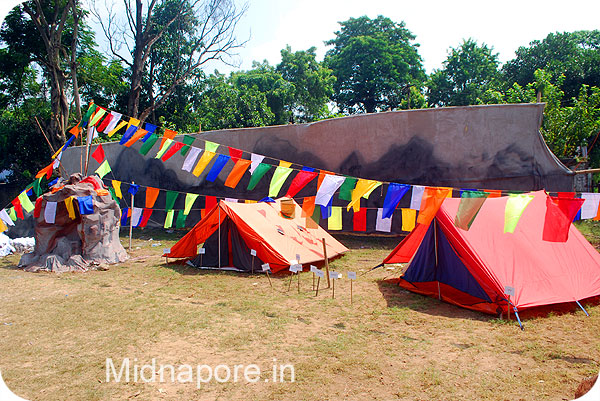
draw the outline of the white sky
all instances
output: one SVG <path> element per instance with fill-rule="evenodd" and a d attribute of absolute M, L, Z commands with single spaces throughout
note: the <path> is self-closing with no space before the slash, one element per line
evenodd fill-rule
<path fill-rule="evenodd" d="M 253 61 L 267 60 L 273 65 L 280 62 L 280 50 L 289 44 L 293 51 L 317 47 L 317 56 L 320 61 L 327 49 L 322 42 L 334 38 L 334 32 L 340 29 L 338 22 L 364 15 L 374 18 L 378 15 L 383 15 L 397 22 L 404 21 L 407 27 L 416 37 L 415 42 L 420 44 L 419 51 L 428 73 L 442 66 L 449 48 L 458 46 L 463 39 L 471 37 L 494 48 L 502 63 L 514 58 L 514 51 L 520 46 L 526 46 L 530 41 L 545 38 L 549 32 L 600 29 L 600 0 L 544 0 L 507 0 L 494 2 L 479 0 L 431 0 L 426 2 L 394 0 L 248 0 L 249 9 L 238 27 L 238 38 L 251 38 L 246 47 L 240 51 L 241 69 L 250 69 Z M 0 0 L 0 18 L 4 18 L 5 14 L 20 0 Z M 222 64 L 211 66 L 211 70 L 216 67 L 223 73 L 233 69 Z M 97 40 L 103 36 L 98 32 Z"/>

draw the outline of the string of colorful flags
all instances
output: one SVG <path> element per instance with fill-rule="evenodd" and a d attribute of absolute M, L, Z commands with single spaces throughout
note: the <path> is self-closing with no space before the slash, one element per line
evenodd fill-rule
<path fill-rule="evenodd" d="M 367 199 L 378 188 L 387 189 L 382 208 L 378 208 L 376 231 L 390 232 L 392 215 L 405 195 L 411 190 L 410 208 L 401 208 L 403 231 L 411 231 L 415 223 L 427 224 L 432 220 L 445 198 L 452 197 L 454 191 L 459 191 L 461 200 L 455 222 L 458 227 L 468 230 L 486 199 L 502 196 L 502 190 L 481 190 L 423 186 L 379 181 L 348 176 L 304 166 L 293 167 L 291 162 L 272 158 L 228 146 L 228 154 L 218 152 L 219 147 L 226 146 L 204 139 L 204 148 L 193 146 L 197 138 L 186 134 L 181 141 L 175 141 L 176 131 L 165 129 L 162 138 L 156 133 L 158 126 L 147 123 L 141 129 L 140 120 L 107 110 L 92 103 L 80 122 L 68 132 L 74 134 L 53 156 L 53 162 L 39 171 L 34 182 L 13 200 L 11 209 L 0 211 L 0 232 L 18 218 L 23 218 L 23 208 L 27 213 L 36 209 L 26 192 L 35 187 L 37 196 L 43 178 L 50 179 L 55 168 L 59 166 L 63 152 L 87 126 L 90 141 L 102 134 L 112 137 L 125 127 L 119 142 L 122 146 L 130 147 L 139 140 L 143 143 L 138 152 L 146 156 L 157 142 L 162 140 L 155 158 L 165 162 L 178 152 L 185 158 L 181 169 L 199 177 L 213 161 L 205 177 L 207 181 L 214 182 L 230 160 L 234 164 L 224 183 L 225 187 L 236 188 L 244 175 L 250 173 L 247 190 L 254 190 L 266 173 L 275 167 L 269 186 L 267 200 L 278 197 L 283 186 L 293 172 L 298 171 L 289 186 L 285 196 L 293 198 L 317 177 L 316 196 L 302 198 L 303 213 L 318 218 L 328 219 L 328 228 L 332 230 L 341 229 L 342 207 L 332 205 L 333 197 L 337 193 L 340 200 L 347 201 L 346 212 L 353 211 L 353 231 L 363 231 L 366 224 L 366 209 L 361 207 L 361 198 Z M 580 198 L 576 198 L 574 193 L 560 193 L 549 199 L 548 207 L 566 215 L 576 214 L 569 220 L 591 218 L 600 219 L 600 193 L 582 193 Z M 522 192 L 513 191 L 505 193 L 509 196 L 506 207 L 504 232 L 513 232 L 522 214 L 533 197 Z M 157 199 L 159 188 L 146 187 L 146 207 L 129 209 L 123 215 L 125 219 L 131 217 L 138 227 L 144 227 L 150 218 L 152 207 L 148 207 L 152 198 Z M 95 173 L 101 178 L 112 172 L 100 143 L 90 156 L 100 164 Z M 186 206 L 178 215 L 175 225 L 185 224 L 185 220 L 199 194 L 186 194 Z M 175 210 L 172 206 L 166 209 L 165 227 L 171 227 Z M 118 199 L 120 181 L 112 180 L 111 194 Z M 52 212 L 56 205 L 52 205 L 43 213 L 52 222 Z M 168 195 L 177 191 L 167 191 L 167 206 L 176 200 Z M 77 204 L 85 206 L 87 201 L 77 199 Z M 275 164 L 268 163 L 266 159 L 275 160 Z M 243 154 L 250 154 L 246 160 Z"/>

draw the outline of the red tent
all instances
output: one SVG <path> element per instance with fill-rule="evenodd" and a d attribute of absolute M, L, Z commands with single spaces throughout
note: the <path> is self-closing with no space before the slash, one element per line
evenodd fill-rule
<path fill-rule="evenodd" d="M 403 276 L 398 279 L 399 285 L 408 290 L 440 299 L 467 308 L 493 314 L 507 311 L 507 293 L 515 292 L 510 298 L 510 303 L 520 311 L 542 306 L 576 302 L 600 295 L 600 255 L 574 226 L 570 226 L 567 242 L 550 242 L 542 240 L 546 209 L 546 194 L 542 191 L 530 193 L 535 196 L 523 213 L 514 233 L 503 233 L 507 197 L 487 199 L 468 231 L 455 227 L 454 222 L 460 199 L 446 199 L 432 222 L 428 225 L 418 225 L 392 252 L 382 263 L 410 263 Z"/>
<path fill-rule="evenodd" d="M 243 271 L 260 270 L 261 263 L 269 263 L 273 273 L 290 267 L 299 255 L 301 264 L 318 263 L 324 260 L 322 239 L 325 239 L 328 259 L 335 258 L 348 250 L 340 243 L 317 224 L 306 226 L 306 218 L 302 218 L 302 209 L 291 199 L 283 200 L 288 203 L 286 210 L 282 214 L 282 200 L 280 199 L 273 203 L 262 202 L 249 204 L 221 201 L 198 223 L 163 256 L 171 258 L 195 258 L 199 267 L 215 267 L 219 268 L 230 267 Z M 197 248 L 204 242 L 205 254 L 199 258 Z M 250 254 L 251 249 L 256 251 L 255 261 Z"/>

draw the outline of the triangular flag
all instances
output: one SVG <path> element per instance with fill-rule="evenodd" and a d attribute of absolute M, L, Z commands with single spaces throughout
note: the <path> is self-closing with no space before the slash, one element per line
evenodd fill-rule
<path fill-rule="evenodd" d="M 174 207 L 175 202 L 179 194 L 178 192 L 174 191 L 167 191 L 166 195 L 165 208 L 166 211 L 172 210 Z"/>
<path fill-rule="evenodd" d="M 557 242 L 567 242 L 568 236 L 571 224 L 581 207 L 584 201 L 583 199 L 571 197 L 566 198 L 547 196 L 546 203 L 546 210 L 542 238 L 544 241 Z"/>
<path fill-rule="evenodd" d="M 236 148 L 230 147 L 228 147 L 229 153 L 230 156 L 233 162 L 235 163 L 242 158 L 243 152 L 242 150 Z"/>
<path fill-rule="evenodd" d="M 161 150 L 163 146 L 164 147 L 165 142 L 169 140 L 173 141 L 174 138 L 177 134 L 177 132 L 166 128 L 162 138 L 161 145 Z"/>
<path fill-rule="evenodd" d="M 146 190 L 145 208 L 149 209 L 153 208 L 160 191 L 158 188 L 151 187 L 147 187 Z"/>
<path fill-rule="evenodd" d="M 97 126 L 97 131 L 100 132 L 104 132 L 105 129 L 108 125 L 113 119 L 114 118 L 112 113 L 111 113 L 107 115 L 106 116 L 102 122 Z"/>
<path fill-rule="evenodd" d="M 196 165 L 192 173 L 194 176 L 199 177 L 205 169 L 215 155 L 215 153 L 210 151 L 205 151 Z"/>
<path fill-rule="evenodd" d="M 373 190 L 382 184 L 381 182 L 372 180 L 359 179 L 354 190 L 352 192 L 352 200 L 347 206 L 348 212 L 352 207 L 356 213 L 356 211 L 360 210 L 360 198 L 371 193 Z"/>
<path fill-rule="evenodd" d="M 181 155 L 185 156 L 188 152 L 191 147 L 191 146 L 195 140 L 195 137 L 193 137 L 189 135 L 185 135 L 183 139 L 183 143 L 184 145 L 181 150 Z"/>
<path fill-rule="evenodd" d="M 148 131 L 144 130 L 145 129 L 138 128 L 136 132 L 132 135 L 130 139 L 125 142 L 124 145 L 126 147 L 130 147 L 141 138 L 148 134 Z"/>
<path fill-rule="evenodd" d="M 230 158 L 231 157 L 227 155 L 219 154 L 212 167 L 208 174 L 207 173 L 206 181 L 210 182 L 214 182 L 219 174 L 222 170 L 227 162 L 228 162 Z"/>
<path fill-rule="evenodd" d="M 246 171 L 249 167 L 252 161 L 243 159 L 239 159 L 234 166 L 232 170 L 228 176 L 225 182 L 225 186 L 232 188 L 235 188 L 243 176 Z"/>
<path fill-rule="evenodd" d="M 26 192 L 21 192 L 18 196 L 18 198 L 23 209 L 28 213 L 29 213 L 34 210 L 34 206 L 33 204 L 27 195 Z"/>
<path fill-rule="evenodd" d="M 132 138 L 134 134 L 138 129 L 137 125 L 139 124 L 139 120 L 130 117 L 130 121 L 126 130 L 119 142 L 122 146 L 126 143 Z"/>
<path fill-rule="evenodd" d="M 348 201 L 348 202 L 352 200 L 352 192 L 354 189 L 358 180 L 357 178 L 350 177 L 346 177 L 346 178 L 339 190 L 339 199 L 342 200 Z"/>
<path fill-rule="evenodd" d="M 332 175 L 326 175 L 323 180 L 317 192 L 316 197 L 315 204 L 323 206 L 327 206 L 330 202 L 334 194 L 346 179 L 342 176 Z"/>
<path fill-rule="evenodd" d="M 205 141 L 205 149 L 206 151 L 216 153 L 217 150 L 219 146 L 219 144 L 209 141 Z"/>
<path fill-rule="evenodd" d="M 513 233 L 522 214 L 525 209 L 534 197 L 533 195 L 519 194 L 510 194 L 506 203 L 505 210 L 505 216 L 504 233 Z"/>
<path fill-rule="evenodd" d="M 460 228 L 466 231 L 469 229 L 480 209 L 489 195 L 489 193 L 482 191 L 467 191 L 461 191 L 461 199 L 455 219 L 454 223 L 456 227 Z"/>
<path fill-rule="evenodd" d="M 186 195 L 185 201 L 185 205 L 184 214 L 187 215 L 188 215 L 195 201 L 198 197 L 200 195 L 196 194 L 188 193 Z"/>
<path fill-rule="evenodd" d="M 272 165 L 264 163 L 260 163 L 256 168 L 252 174 L 251 178 L 248 185 L 247 190 L 253 190 L 256 186 L 260 180 L 272 166 Z"/>
<path fill-rule="evenodd" d="M 251 162 L 250 173 L 253 174 L 254 174 L 255 169 L 261 164 L 265 157 L 266 156 L 259 155 L 252 153 L 251 156 Z"/>
<path fill-rule="evenodd" d="M 320 187 L 325 177 L 325 176 L 330 175 L 335 173 L 328 171 L 324 170 L 320 170 L 319 173 L 317 181 L 317 192 Z"/>
<path fill-rule="evenodd" d="M 150 133 L 155 133 L 157 126 L 153 124 L 147 123 L 146 121 L 144 128 Z M 145 140 L 144 141 L 145 143 Z"/>
<path fill-rule="evenodd" d="M 112 186 L 115 191 L 115 193 L 118 198 L 122 198 L 121 187 L 121 181 L 113 180 L 112 181 Z"/>
<path fill-rule="evenodd" d="M 143 214 L 142 218 L 139 224 L 139 227 L 143 228 L 144 226 L 145 228 L 152 214 L 153 210 L 154 209 L 151 209 L 145 208 Z"/>
<path fill-rule="evenodd" d="M 164 163 L 185 145 L 181 142 L 177 142 L 177 141 L 173 143 L 173 144 L 164 154 L 161 159 Z"/>
<path fill-rule="evenodd" d="M 174 209 L 173 211 L 172 209 L 167 211 L 164 224 L 164 228 L 167 229 L 172 227 L 173 220 L 174 214 Z"/>
<path fill-rule="evenodd" d="M 111 112 L 111 118 L 108 122 L 108 124 L 104 127 L 100 127 L 98 130 L 106 134 L 107 134 L 114 130 L 117 125 L 119 122 L 122 116 L 122 114 L 112 111 Z"/>
<path fill-rule="evenodd" d="M 88 109 L 84 115 L 83 116 L 81 122 L 83 127 L 87 125 L 87 123 L 92 115 L 96 110 L 97 106 L 93 103 L 91 103 Z"/>
<path fill-rule="evenodd" d="M 112 171 L 110 166 L 107 160 L 106 160 L 96 169 L 95 173 L 101 178 L 102 178 L 107 174 Z"/>
<path fill-rule="evenodd" d="M 166 152 L 173 142 L 173 140 L 172 139 L 168 139 L 162 143 L 161 147 L 157 153 L 155 157 L 156 159 L 160 159 Z"/>
<path fill-rule="evenodd" d="M 421 224 L 428 225 L 433 219 L 437 213 L 443 202 L 447 197 L 448 192 L 451 191 L 447 188 L 433 187 L 426 187 L 423 194 L 420 211 L 417 220 L 417 222 Z"/>
<path fill-rule="evenodd" d="M 11 201 L 11 202 L 13 206 L 13 210 L 17 218 L 22 219 L 24 219 L 24 215 L 23 210 L 19 197 L 16 198 Z M 13 220 L 16 221 L 16 219 Z"/>
<path fill-rule="evenodd" d="M 366 231 L 367 219 L 367 209 L 363 208 L 358 211 L 353 213 L 353 231 L 360 231 L 364 232 Z"/>
<path fill-rule="evenodd" d="M 184 170 L 190 172 L 194 166 L 195 163 L 202 149 L 195 147 L 191 147 L 191 150 L 186 157 L 182 166 L 182 170 Z"/>
<path fill-rule="evenodd" d="M 284 161 L 280 161 L 280 165 L 276 169 L 272 177 L 269 189 L 269 197 L 273 198 L 277 197 L 281 188 L 290 174 L 293 170 L 290 167 L 292 164 Z"/>
<path fill-rule="evenodd" d="M 158 136 L 155 134 L 151 134 L 151 135 L 144 143 L 141 147 L 139 151 L 139 153 L 143 155 L 147 155 L 151 149 L 158 140 Z"/>
<path fill-rule="evenodd" d="M 111 137 L 123 127 L 128 124 L 127 123 L 126 121 L 120 121 L 116 127 L 115 127 L 106 134 L 110 137 Z M 108 131 L 108 128 L 107 129 Z"/>
<path fill-rule="evenodd" d="M 101 144 L 98 144 L 96 148 L 92 154 L 91 155 L 100 165 L 105 158 L 105 154 L 103 148 Z"/>
<path fill-rule="evenodd" d="M 342 207 L 334 206 L 336 207 L 332 207 L 332 211 L 331 215 L 328 220 L 328 229 L 331 230 L 342 230 Z M 325 183 L 325 180 L 322 182 Z M 324 185 L 322 184 L 321 188 Z M 343 178 L 345 177 L 340 177 Z"/>
<path fill-rule="evenodd" d="M 314 179 L 317 175 L 316 171 L 312 168 L 304 167 L 293 179 L 285 196 L 292 198 L 296 196 L 300 190 L 302 190 L 308 183 Z"/>
<path fill-rule="evenodd" d="M 383 208 L 383 218 L 388 218 L 392 216 L 394 211 L 400 202 L 402 198 L 410 188 L 410 186 L 405 184 L 389 183 L 388 187 L 384 201 Z"/>

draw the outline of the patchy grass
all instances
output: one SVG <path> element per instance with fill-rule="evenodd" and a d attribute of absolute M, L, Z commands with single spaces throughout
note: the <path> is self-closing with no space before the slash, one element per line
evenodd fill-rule
<path fill-rule="evenodd" d="M 358 271 L 359 279 L 353 284 L 354 304 L 350 304 L 348 279 L 337 281 L 333 300 L 331 290 L 321 287 L 318 297 L 312 292 L 312 273 L 301 273 L 299 295 L 295 278 L 288 293 L 289 276 L 273 276 L 273 290 L 265 276 L 196 270 L 182 265 L 166 264 L 159 254 L 182 234 L 142 231 L 133 241 L 132 259 L 107 271 L 82 274 L 28 274 L 15 268 L 19 256 L 0 259 L 0 368 L 7 384 L 19 395 L 32 400 L 111 400 L 120 399 L 153 400 L 222 399 L 264 400 L 380 399 L 419 400 L 570 400 L 581 379 L 598 372 L 600 364 L 600 307 L 588 306 L 591 317 L 585 317 L 582 312 L 525 320 L 526 331 L 519 330 L 518 325 L 410 293 L 382 280 L 398 276 L 402 265 L 366 272 L 384 258 L 397 243 L 398 239 L 339 236 L 352 252 L 330 264 L 333 271 Z M 140 365 L 156 359 L 157 364 L 259 365 L 263 372 L 258 383 L 206 383 L 197 389 L 195 383 L 106 383 L 106 358 L 111 357 L 118 366 L 124 357 L 136 358 Z M 276 383 L 263 381 L 269 377 L 274 363 L 295 365 L 295 382 Z M 597 229 L 593 225 L 588 234 L 595 235 Z"/>

